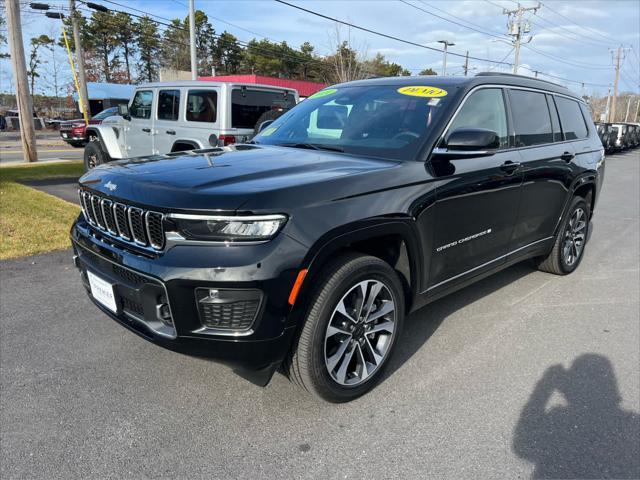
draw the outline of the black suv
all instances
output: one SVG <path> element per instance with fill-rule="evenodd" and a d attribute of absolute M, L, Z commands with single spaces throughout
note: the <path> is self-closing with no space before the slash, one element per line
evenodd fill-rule
<path fill-rule="evenodd" d="M 578 96 L 555 84 L 513 75 L 481 74 L 472 78 L 416 77 L 381 78 L 337 85 L 314 94 L 265 128 L 248 144 L 117 161 L 96 168 L 79 179 L 82 211 L 71 232 L 76 264 L 93 302 L 109 316 L 146 339 L 176 351 L 221 359 L 254 383 L 265 385 L 279 366 L 297 384 L 329 401 L 348 401 L 368 391 L 380 379 L 399 340 L 405 316 L 432 301 L 519 261 L 534 258 L 540 270 L 562 275 L 570 273 L 580 264 L 604 173 L 604 152 L 587 107 Z"/>

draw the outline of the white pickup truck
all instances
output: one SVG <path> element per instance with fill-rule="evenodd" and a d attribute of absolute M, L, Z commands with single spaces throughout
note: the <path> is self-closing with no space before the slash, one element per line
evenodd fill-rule
<path fill-rule="evenodd" d="M 90 125 L 87 129 L 88 143 L 85 148 L 84 157 L 85 169 L 89 170 L 99 164 L 119 159 L 230 145 L 247 141 L 252 136 L 258 119 L 265 113 L 273 109 L 290 109 L 297 103 L 299 98 L 296 90 L 280 87 L 241 83 L 196 81 L 177 81 L 144 84 L 137 87 L 128 103 L 119 108 L 119 115 L 107 118 L 99 125 Z"/>

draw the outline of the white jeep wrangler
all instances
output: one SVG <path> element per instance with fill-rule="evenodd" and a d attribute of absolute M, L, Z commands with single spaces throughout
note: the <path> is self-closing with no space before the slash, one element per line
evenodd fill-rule
<path fill-rule="evenodd" d="M 85 169 L 89 170 L 99 164 L 118 159 L 222 146 L 245 142 L 253 136 L 256 124 L 263 114 L 273 109 L 290 109 L 297 103 L 299 98 L 296 90 L 280 87 L 240 83 L 197 81 L 178 81 L 145 84 L 137 87 L 128 105 L 122 105 L 119 109 L 119 115 L 107 118 L 99 125 L 89 125 L 87 129 L 88 143 L 85 148 L 84 157 Z"/>

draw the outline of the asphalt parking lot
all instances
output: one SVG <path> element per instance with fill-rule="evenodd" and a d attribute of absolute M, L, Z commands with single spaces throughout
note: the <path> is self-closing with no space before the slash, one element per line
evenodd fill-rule
<path fill-rule="evenodd" d="M 581 267 L 567 278 L 537 272 L 526 264 L 517 265 L 412 314 L 386 378 L 371 394 L 347 405 L 324 404 L 309 398 L 278 374 L 266 389 L 253 386 L 220 365 L 166 351 L 137 337 L 98 311 L 86 297 L 68 251 L 2 262 L 0 292 L 1 478 L 394 478 L 640 478 L 640 150 L 608 158 L 605 184 L 593 224 L 594 229 Z"/>

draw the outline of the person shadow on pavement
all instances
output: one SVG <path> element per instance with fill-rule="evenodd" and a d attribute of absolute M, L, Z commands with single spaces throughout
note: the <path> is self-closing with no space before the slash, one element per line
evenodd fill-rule
<path fill-rule="evenodd" d="M 541 479 L 640 478 L 640 416 L 636 413 L 621 409 L 619 405 L 621 399 L 612 365 L 606 357 L 595 354 L 584 354 L 577 358 L 568 370 L 559 365 L 549 367 L 538 383 L 522 411 L 514 433 L 513 450 L 518 456 L 535 464 L 533 478 Z M 564 398 L 564 406 L 549 406 L 551 398 L 561 400 L 556 394 Z"/>

